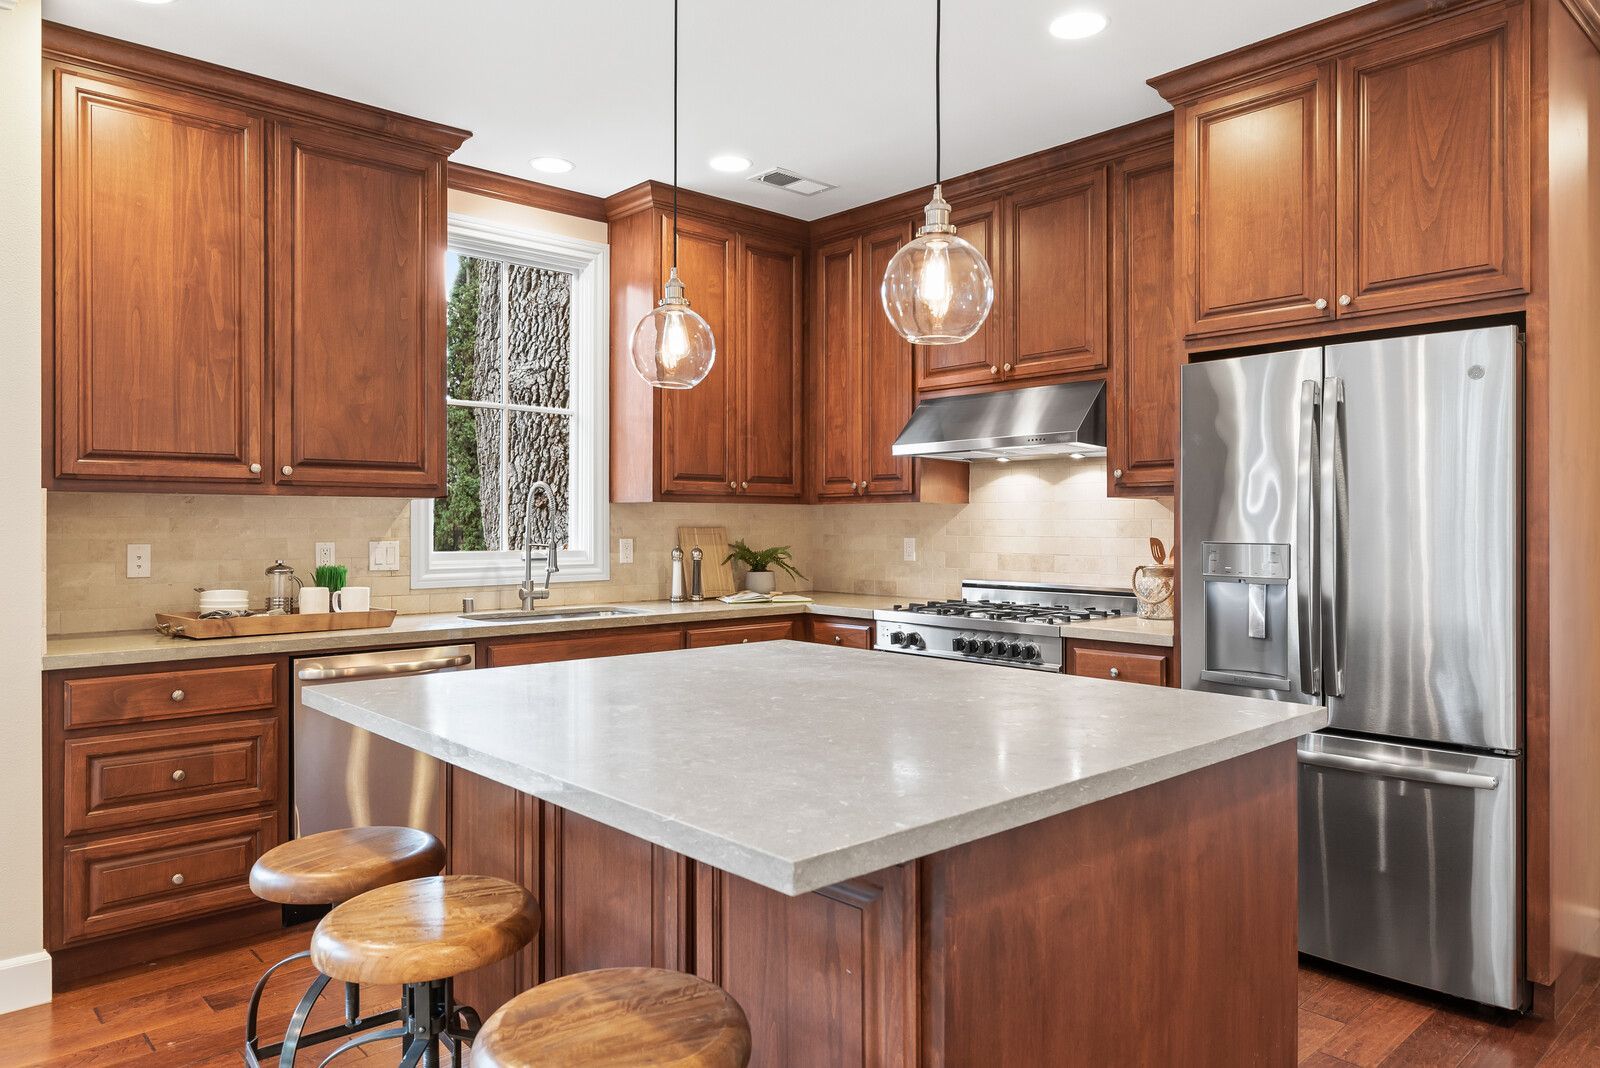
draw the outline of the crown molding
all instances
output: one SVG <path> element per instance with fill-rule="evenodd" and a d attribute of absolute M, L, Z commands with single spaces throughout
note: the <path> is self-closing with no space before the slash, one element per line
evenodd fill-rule
<path fill-rule="evenodd" d="M 561 214 L 603 222 L 607 220 L 605 204 L 602 198 L 451 161 L 447 166 L 447 179 L 449 188 Z"/>

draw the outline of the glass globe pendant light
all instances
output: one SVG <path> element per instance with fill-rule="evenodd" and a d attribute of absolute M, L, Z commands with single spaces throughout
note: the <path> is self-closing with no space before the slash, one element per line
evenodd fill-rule
<path fill-rule="evenodd" d="M 919 345 L 953 345 L 972 338 L 987 318 L 995 301 L 992 273 L 981 251 L 959 236 L 950 221 L 950 205 L 942 196 L 940 167 L 941 163 L 940 56 L 942 40 L 942 0 L 936 0 L 935 41 L 935 182 L 931 200 L 924 209 L 924 223 L 913 240 L 898 250 L 889 262 L 881 286 L 882 305 L 892 325 L 906 340 Z"/>
<path fill-rule="evenodd" d="M 678 0 L 674 0 L 673 9 L 673 223 L 672 264 L 659 305 L 637 323 L 631 339 L 631 357 L 637 373 L 653 387 L 664 389 L 689 389 L 701 382 L 712 369 L 716 356 L 715 340 L 709 323 L 691 308 L 678 271 Z"/>

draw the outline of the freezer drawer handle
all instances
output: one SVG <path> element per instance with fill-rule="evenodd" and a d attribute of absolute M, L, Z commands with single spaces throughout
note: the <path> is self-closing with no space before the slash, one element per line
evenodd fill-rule
<path fill-rule="evenodd" d="M 1495 776 L 1395 763 L 1368 758 L 1312 751 L 1299 751 L 1298 756 L 1300 763 L 1356 772 L 1372 773 L 1387 777 L 1433 784 L 1485 790 L 1493 790 L 1499 786 L 1499 778 Z"/>
<path fill-rule="evenodd" d="M 472 656 L 463 654 L 451 657 L 356 667 L 328 669 L 318 668 L 306 668 L 298 671 L 298 679 L 307 682 L 369 678 L 434 671 L 464 666 L 472 662 Z"/>

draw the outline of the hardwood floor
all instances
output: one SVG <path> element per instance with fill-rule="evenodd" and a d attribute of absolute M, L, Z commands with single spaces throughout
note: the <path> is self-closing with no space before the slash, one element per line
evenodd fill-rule
<path fill-rule="evenodd" d="M 312 930 L 309 924 L 260 940 L 218 948 L 104 978 L 58 995 L 53 1002 L 0 1017 L 0 1063 L 16 1068 L 50 1066 L 81 1068 L 128 1065 L 201 1068 L 241 1065 L 242 1009 L 258 976 L 268 964 L 306 947 Z M 1431 1068 L 1571 1068 L 1600 1065 L 1600 966 L 1593 963 L 1571 1007 L 1559 1020 L 1545 1021 L 1492 1011 L 1305 961 L 1300 971 L 1299 1064 L 1313 1068 L 1424 1066 Z M 282 1025 L 311 977 L 310 965 L 303 962 L 280 973 L 263 1004 L 263 1030 Z M 355 1050 L 337 1063 L 395 1064 L 399 1058 L 396 1042 Z M 343 1008 L 338 997 L 325 997 L 312 1017 L 312 1029 L 336 1022 Z M 392 988 L 367 990 L 366 1007 L 386 1007 L 397 995 Z M 313 1065 L 333 1047 L 313 1047 Z"/>

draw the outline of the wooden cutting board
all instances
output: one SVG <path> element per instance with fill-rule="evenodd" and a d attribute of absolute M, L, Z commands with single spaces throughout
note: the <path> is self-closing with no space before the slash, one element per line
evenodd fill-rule
<path fill-rule="evenodd" d="M 730 595 L 737 591 L 732 564 L 726 560 L 730 552 L 725 527 L 684 527 L 678 529 L 678 545 L 684 552 L 685 588 L 687 592 L 692 571 L 691 550 L 697 546 L 703 550 L 702 571 L 702 592 L 707 599 Z"/>
<path fill-rule="evenodd" d="M 318 613 L 246 616 L 226 618 L 202 619 L 191 613 L 156 613 L 156 629 L 166 636 L 205 639 L 390 627 L 397 613 L 390 609 L 378 609 L 364 612 Z"/>

